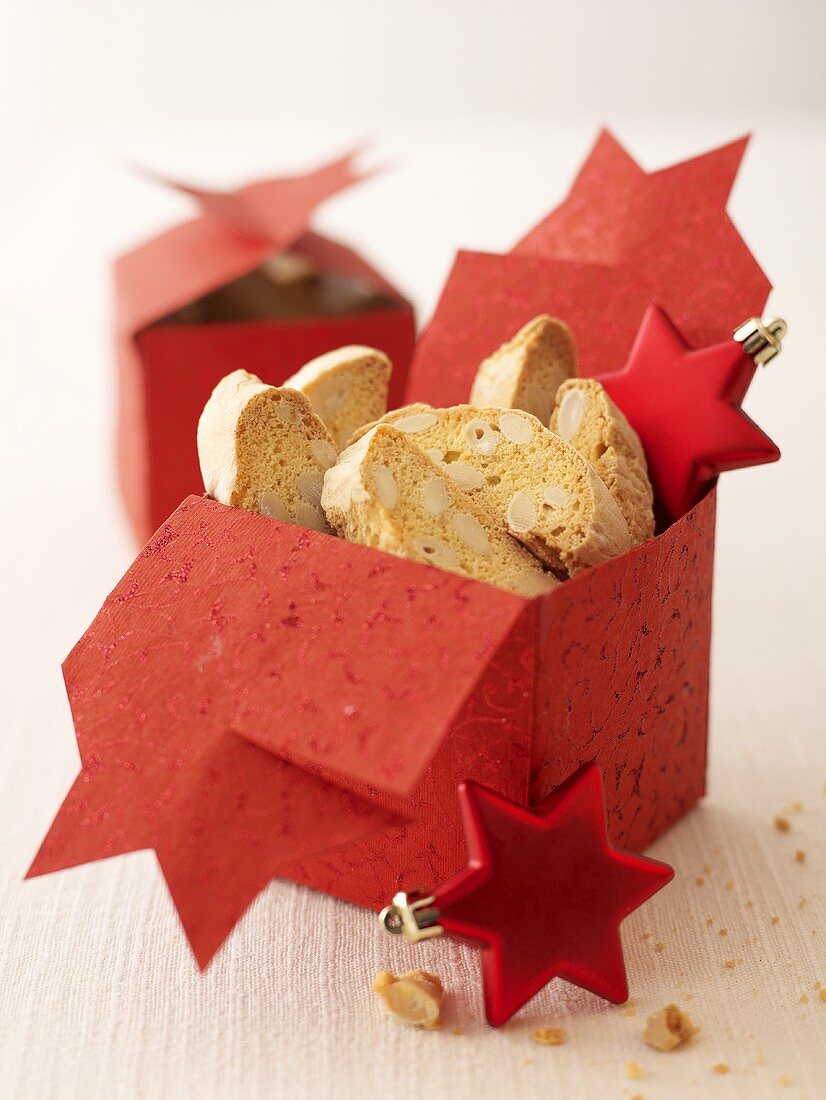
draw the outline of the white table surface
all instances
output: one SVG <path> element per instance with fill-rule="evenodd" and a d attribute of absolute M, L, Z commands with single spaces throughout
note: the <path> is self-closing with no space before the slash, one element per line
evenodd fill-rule
<path fill-rule="evenodd" d="M 17 1098 L 72 1097 L 486 1097 L 821 1097 L 826 1089 L 826 1007 L 813 987 L 826 979 L 826 737 L 824 729 L 824 338 L 824 228 L 822 183 L 826 138 L 819 120 L 766 119 L 756 135 L 730 209 L 778 288 L 771 304 L 789 320 L 791 334 L 781 359 L 756 377 L 746 408 L 783 447 L 781 464 L 727 476 L 721 484 L 716 575 L 709 792 L 704 804 L 656 844 L 652 853 L 677 868 L 676 882 L 628 920 L 623 933 L 633 999 L 625 1011 L 557 981 L 497 1032 L 482 1021 L 477 954 L 446 942 L 413 950 L 380 938 L 373 915 L 291 884 L 275 881 L 253 905 L 205 977 L 195 968 L 152 853 L 141 853 L 25 883 L 21 878 L 77 769 L 78 757 L 58 666 L 134 555 L 111 480 L 112 363 L 108 329 L 107 262 L 115 250 L 179 216 L 186 204 L 124 174 L 101 142 L 62 139 L 41 150 L 2 220 L 0 274 L 1 468 L 7 476 L 3 503 L 0 799 L 0 1095 Z M 592 123 L 556 125 L 409 126 L 378 135 L 400 167 L 328 206 L 318 224 L 358 243 L 412 293 L 426 316 L 457 245 L 504 249 L 561 196 L 594 132 Z M 219 182 L 269 167 L 260 131 L 223 133 L 220 155 L 204 141 L 200 133 L 140 138 L 115 150 Z M 442 1033 L 419 1033 L 386 1020 L 368 986 L 377 969 L 416 965 L 436 969 L 448 986 L 448 1025 Z M 677 125 L 628 118 L 618 131 L 648 168 L 735 137 L 743 125 L 720 119 Z M 687 1050 L 664 1056 L 641 1043 L 645 1017 L 671 1000 L 688 1009 L 703 1030 Z M 304 133 L 297 125 L 281 134 L 291 165 L 345 144 L 346 131 Z M 566 1028 L 566 1046 L 543 1049 L 529 1040 L 531 1028 L 548 1024 Z M 773 817 L 796 799 L 803 804 L 786 836 L 773 829 Z M 625 1078 L 630 1058 L 643 1067 L 643 1080 Z"/>

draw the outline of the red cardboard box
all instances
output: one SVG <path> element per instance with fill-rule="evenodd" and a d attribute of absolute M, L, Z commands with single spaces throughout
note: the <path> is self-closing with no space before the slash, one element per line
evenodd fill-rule
<path fill-rule="evenodd" d="M 349 247 L 307 230 L 310 215 L 320 201 L 358 179 L 348 156 L 303 177 L 262 181 L 227 195 L 186 189 L 202 205 L 201 215 L 164 233 L 120 258 L 115 265 L 119 410 L 117 437 L 120 486 L 132 527 L 142 544 L 188 493 L 201 491 L 195 439 L 196 423 L 210 393 L 221 377 L 240 366 L 278 385 L 310 359 L 343 344 L 363 344 L 384 349 L 395 365 L 389 399 L 395 405 L 401 400 L 415 337 L 413 308 L 387 280 Z"/>
<path fill-rule="evenodd" d="M 535 806 L 583 763 L 595 760 L 602 772 L 613 842 L 641 850 L 685 813 L 704 793 L 715 502 L 714 487 L 694 508 L 648 542 L 531 600 L 420 564 L 193 496 L 184 501 L 149 541 L 65 662 L 64 671 L 83 767 L 29 872 L 39 874 L 141 848 L 154 848 L 199 963 L 205 967 L 249 904 L 274 876 L 290 878 L 364 906 L 380 907 L 399 890 L 434 889 L 467 861 L 455 788 L 471 778 L 515 800 Z M 517 253 L 459 260 L 419 351 L 406 394 L 442 405 L 465 399 L 478 358 L 541 309 L 565 317 L 570 304 L 587 354 L 597 356 L 607 308 L 617 348 L 623 347 L 662 282 L 646 268 Z M 738 309 L 745 293 L 756 313 L 765 301 L 765 279 L 751 258 L 751 282 L 744 292 L 741 263 L 731 296 L 720 283 L 698 303 L 693 323 L 705 332 L 721 308 Z M 591 158 L 606 155 L 602 138 Z"/>
<path fill-rule="evenodd" d="M 198 960 L 204 967 L 258 892 L 276 875 L 292 879 L 376 909 L 397 891 L 437 885 L 467 862 L 455 787 L 472 778 L 518 801 L 536 804 L 584 761 L 595 760 L 603 773 L 613 841 L 641 850 L 696 802 L 704 788 L 714 508 L 714 493 L 658 538 L 533 600 L 341 540 L 190 496 L 139 554 L 63 667 L 84 767 L 29 872 L 38 874 L 136 849 L 154 848 Z"/>

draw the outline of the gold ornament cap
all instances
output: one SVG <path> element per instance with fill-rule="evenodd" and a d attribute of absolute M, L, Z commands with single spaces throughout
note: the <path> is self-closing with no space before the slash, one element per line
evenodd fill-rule
<path fill-rule="evenodd" d="M 758 366 L 765 365 L 778 355 L 782 349 L 782 341 L 788 331 L 787 323 L 781 318 L 762 320 L 753 316 L 734 330 L 733 339 L 742 344 L 744 353 L 753 358 Z"/>

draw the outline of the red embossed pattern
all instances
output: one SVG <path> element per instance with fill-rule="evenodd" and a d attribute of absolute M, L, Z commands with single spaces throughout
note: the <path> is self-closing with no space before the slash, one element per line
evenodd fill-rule
<path fill-rule="evenodd" d="M 467 857 L 456 796 L 457 783 L 471 778 L 517 801 L 536 803 L 585 761 L 596 760 L 604 776 L 612 838 L 639 849 L 686 811 L 702 793 L 704 777 L 714 493 L 656 539 L 532 602 L 451 574 L 195 497 L 184 502 L 119 583 L 63 667 L 84 766 L 29 871 L 35 875 L 142 848 L 154 848 L 199 963 L 205 967 L 256 894 L 275 876 L 286 876 L 360 904 L 377 907 L 398 889 L 431 889 L 462 867 Z"/>
<path fill-rule="evenodd" d="M 467 858 L 456 787 L 470 777 L 523 804 L 528 797 L 535 671 L 536 605 L 529 603 L 447 730 L 440 748 L 409 798 L 384 804 L 410 819 L 401 825 L 357 839 L 333 853 L 323 852 L 281 872 L 285 876 L 359 904 L 380 909 L 396 891 L 431 890 L 464 865 Z M 355 791 L 366 800 L 374 800 L 380 792 L 356 786 Z M 398 716 L 392 730 L 403 721 Z"/>
<path fill-rule="evenodd" d="M 563 585 L 542 601 L 531 800 L 535 805 L 584 762 L 594 760 L 602 770 L 612 841 L 639 851 L 683 815 L 704 793 L 706 750 L 712 572 L 716 494 L 712 490 L 698 506 L 656 539 Z"/>
<path fill-rule="evenodd" d="M 507 680 L 524 674 L 519 644 L 502 648 L 527 606 L 522 598 L 437 570 L 199 498 L 188 498 L 136 560 L 63 666 L 83 767 L 29 871 L 38 874 L 139 849 L 154 848 L 198 960 L 205 966 L 254 897 L 283 867 L 418 816 L 422 804 L 447 806 L 447 772 L 435 765 L 426 784 L 420 779 L 460 711 L 467 755 L 450 759 L 453 773 L 492 780 L 501 765 L 507 791 L 524 797 L 527 787 L 531 693 Z M 494 657 L 499 683 L 463 712 L 466 699 Z M 410 874 L 419 874 L 426 856 L 425 827 L 417 825 Z M 521 720 L 508 720 L 506 704 L 521 700 Z M 438 850 L 442 834 L 431 817 L 429 842 Z M 365 901 L 367 885 L 364 877 L 350 895 Z M 396 837 L 391 852 L 406 851 Z"/>

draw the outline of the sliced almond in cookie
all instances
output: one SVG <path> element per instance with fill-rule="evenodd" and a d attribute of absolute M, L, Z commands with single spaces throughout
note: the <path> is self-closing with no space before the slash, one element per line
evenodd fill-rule
<path fill-rule="evenodd" d="M 525 325 L 515 336 L 482 362 L 474 380 L 470 396 L 470 405 L 520 409 L 537 417 L 544 425 L 548 426 L 558 387 L 567 379 L 576 375 L 576 351 L 570 330 L 563 322 L 546 315 L 539 315 Z"/>
<path fill-rule="evenodd" d="M 330 433 L 313 411 L 307 398 L 296 390 L 268 386 L 246 371 L 238 370 L 222 379 L 213 392 L 200 418 L 197 436 L 199 458 L 205 487 L 208 494 L 221 503 L 258 512 L 269 517 L 322 531 L 330 531 L 320 504 L 325 470 L 336 462 L 336 449 Z"/>
<path fill-rule="evenodd" d="M 639 437 L 599 382 L 593 379 L 571 379 L 560 386 L 550 428 L 572 446 L 592 465 L 613 496 L 626 520 L 634 545 L 654 535 L 653 495 L 644 452 Z"/>
<path fill-rule="evenodd" d="M 516 542 L 484 506 L 454 484 L 412 440 L 411 435 L 390 424 L 379 424 L 341 454 L 337 465 L 326 472 L 321 504 L 332 527 L 346 539 L 397 555 L 433 565 L 525 595 L 536 595 L 557 585 L 556 578 L 544 571 L 540 562 Z"/>
<path fill-rule="evenodd" d="M 415 437 L 431 428 L 438 422 L 440 412 L 431 406 L 423 403 L 415 403 L 399 407 L 389 412 L 382 412 L 381 416 L 357 428 L 348 439 L 346 444 L 347 448 L 359 440 L 369 431 L 379 423 L 392 422 L 398 430 Z M 429 455 L 432 459 L 437 460 L 437 456 Z M 438 459 L 444 456 L 439 455 Z"/>
<path fill-rule="evenodd" d="M 465 405 L 442 409 L 413 406 L 387 413 L 381 422 L 397 428 L 400 421 L 417 423 L 416 431 L 405 433 L 455 485 L 497 518 L 500 524 L 563 579 L 628 550 L 632 544 L 627 525 L 618 506 L 589 463 L 576 450 L 540 424 L 536 418 L 520 410 L 482 408 Z"/>
<path fill-rule="evenodd" d="M 385 412 L 392 364 L 385 354 L 375 349 L 362 346 L 346 346 L 327 353 L 307 363 L 295 374 L 284 382 L 284 386 L 300 391 L 307 396 L 315 412 L 327 426 L 338 447 L 343 447 L 353 433 L 362 426 L 378 419 Z"/>

